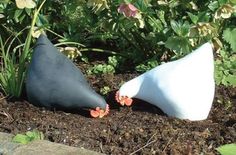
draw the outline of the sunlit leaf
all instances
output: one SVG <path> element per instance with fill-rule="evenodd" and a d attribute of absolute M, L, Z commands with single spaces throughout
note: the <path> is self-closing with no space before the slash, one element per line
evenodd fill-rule
<path fill-rule="evenodd" d="M 181 34 L 181 25 L 177 22 L 173 20 L 171 20 L 171 26 L 173 30 L 174 30 L 176 34 L 180 36 Z"/>
<path fill-rule="evenodd" d="M 2 14 L 0 14 L 0 19 L 6 17 Z"/>
<path fill-rule="evenodd" d="M 42 136 L 41 138 L 42 133 L 38 131 L 34 130 L 35 131 L 30 131 L 26 132 L 26 135 L 30 138 L 31 142 L 33 140 L 39 140 L 43 138 Z"/>
<path fill-rule="evenodd" d="M 35 38 L 39 38 L 39 36 L 43 33 L 43 29 L 39 28 L 40 27 L 35 26 L 33 30 L 31 35 Z"/>
<path fill-rule="evenodd" d="M 108 7 L 107 0 L 88 0 L 87 5 L 90 9 L 91 7 L 94 12 L 95 13 L 99 13 L 105 9 L 109 8 Z"/>
<path fill-rule="evenodd" d="M 6 3 L 10 2 L 10 0 L 0 0 L 0 3 Z"/>
<path fill-rule="evenodd" d="M 198 15 L 198 19 L 199 18 L 198 22 L 209 22 L 210 17 L 209 13 L 208 13 L 204 11 L 202 13 L 201 11 Z"/>
<path fill-rule="evenodd" d="M 219 6 L 218 2 L 217 1 L 213 1 L 215 2 L 209 3 L 208 8 L 213 11 L 215 11 Z"/>
<path fill-rule="evenodd" d="M 179 37 L 175 36 L 173 37 L 169 37 L 167 41 L 165 43 L 165 47 L 166 47 L 177 52 L 178 53 L 189 53 L 187 52 L 191 51 L 191 46 L 187 38 L 183 37 Z"/>
<path fill-rule="evenodd" d="M 214 16 L 215 19 L 223 18 L 224 19 L 230 18 L 231 16 L 235 11 L 234 7 L 233 6 L 229 4 L 224 4 L 226 5 L 222 5 L 216 12 Z"/>
<path fill-rule="evenodd" d="M 140 9 L 142 11 L 146 11 L 149 5 L 150 1 L 151 0 L 137 0 L 135 4 L 136 7 L 137 5 L 138 9 Z"/>
<path fill-rule="evenodd" d="M 175 21 L 173 20 L 171 20 L 171 26 L 174 31 L 178 36 L 182 36 L 183 37 L 187 35 L 189 31 L 190 27 L 189 24 Z"/>
<path fill-rule="evenodd" d="M 218 2 L 221 6 L 222 5 L 228 2 L 228 0 L 218 0 Z"/>
<path fill-rule="evenodd" d="M 222 146 L 221 146 L 216 149 L 221 155 L 235 155 L 236 151 L 236 144 L 227 144 Z"/>
<path fill-rule="evenodd" d="M 235 51 L 236 53 L 236 28 L 232 29 L 232 30 L 229 28 L 227 28 L 227 29 L 223 31 L 223 36 L 224 40 L 228 42 L 230 45 L 234 53 Z"/>
<path fill-rule="evenodd" d="M 161 32 L 159 31 L 163 30 L 163 26 L 161 21 L 158 19 L 154 18 L 150 16 L 149 17 L 148 22 L 152 27 L 154 31 Z"/>
<path fill-rule="evenodd" d="M 230 84 L 231 85 L 235 86 L 236 84 L 236 76 L 231 74 L 229 75 L 228 75 L 226 79 Z M 236 150 L 235 151 L 236 153 Z"/>
<path fill-rule="evenodd" d="M 36 3 L 32 0 L 15 0 L 16 2 L 17 7 L 21 9 L 28 8 L 30 9 L 36 7 Z"/>
<path fill-rule="evenodd" d="M 197 23 L 199 18 L 197 18 L 199 17 L 195 15 L 190 12 L 187 12 L 188 15 L 193 23 L 196 24 Z"/>
<path fill-rule="evenodd" d="M 19 18 L 21 15 L 23 11 L 18 9 L 17 9 L 14 14 L 14 18 L 16 22 L 19 22 Z"/>
<path fill-rule="evenodd" d="M 231 3 L 236 4 L 236 0 L 230 0 Z"/>
<path fill-rule="evenodd" d="M 26 144 L 30 142 L 30 137 L 29 137 L 26 135 L 21 134 L 17 134 L 13 139 L 13 142 L 24 144 Z"/>

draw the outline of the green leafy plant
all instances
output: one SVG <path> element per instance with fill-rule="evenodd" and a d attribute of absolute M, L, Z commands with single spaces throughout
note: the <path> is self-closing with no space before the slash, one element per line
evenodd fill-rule
<path fill-rule="evenodd" d="M 217 58 L 216 63 L 216 78 L 217 84 L 223 84 L 227 86 L 235 85 L 235 57 L 234 55 L 236 50 L 235 29 L 236 5 L 235 0 L 213 0 L 209 1 L 183 0 L 160 1 L 152 0 L 87 0 L 66 0 L 62 1 L 56 0 L 47 1 L 39 0 L 31 2 L 38 5 L 43 2 L 45 7 L 38 9 L 25 8 L 23 9 L 18 8 L 15 1 L 5 0 L 0 2 L 0 27 L 6 31 L 0 31 L 1 41 L 1 48 L 5 53 L 1 53 L 1 85 L 6 94 L 10 94 L 14 96 L 19 96 L 23 81 L 26 67 L 26 57 L 29 56 L 30 50 L 31 34 L 26 32 L 18 33 L 23 29 L 28 29 L 28 24 L 34 19 L 35 24 L 31 24 L 30 31 L 33 32 L 33 27 L 37 26 L 40 31 L 42 29 L 52 33 L 48 34 L 49 38 L 52 34 L 57 36 L 60 43 L 71 42 L 79 42 L 83 45 L 78 47 L 79 54 L 85 62 L 85 57 L 80 55 L 84 52 L 93 52 L 108 53 L 116 57 L 109 57 L 107 63 L 96 65 L 89 69 L 88 73 L 93 74 L 101 74 L 114 73 L 118 70 L 122 71 L 122 63 L 127 62 L 139 72 L 144 72 L 162 63 L 164 56 L 166 61 L 173 60 L 183 56 L 199 45 L 210 40 L 214 43 L 217 51 L 224 51 L 225 54 L 221 53 Z M 110 49 L 114 48 L 119 52 L 115 52 L 108 50 L 102 50 L 94 46 Z M 69 53 L 72 58 L 78 56 Z M 7 41 L 10 37 L 14 42 Z M 127 6 L 131 6 L 136 9 L 131 9 Z M 125 9 L 119 8 L 125 5 Z M 14 40 L 11 36 L 17 36 Z M 3 55 L 7 61 L 3 61 Z M 128 15 L 130 10 L 132 14 Z"/>
<path fill-rule="evenodd" d="M 236 144 L 232 143 L 234 144 L 228 144 L 221 146 L 216 149 L 221 155 L 235 155 L 236 149 Z"/>
<path fill-rule="evenodd" d="M 31 141 L 38 140 L 43 140 L 44 138 L 44 137 L 43 133 L 35 130 L 33 131 L 29 131 L 24 134 L 17 134 L 17 135 L 13 137 L 12 141 L 17 143 L 26 144 L 30 143 Z"/>
<path fill-rule="evenodd" d="M 115 69 L 118 65 L 118 61 L 119 57 L 115 56 L 112 56 L 108 57 L 108 63 L 106 64 L 101 64 L 95 65 L 90 69 L 86 72 L 89 74 L 107 74 L 111 73 L 111 74 L 115 73 Z"/>
<path fill-rule="evenodd" d="M 223 31 L 223 36 L 224 40 L 230 44 L 231 48 L 233 51 L 234 52 L 236 53 L 236 28 L 232 29 L 228 28 Z"/>
<path fill-rule="evenodd" d="M 173 50 L 173 51 L 177 51 L 179 53 L 175 53 L 179 55 L 180 55 L 188 53 L 190 50 L 191 52 L 191 45 L 188 39 L 188 35 L 190 30 L 190 26 L 188 22 L 182 23 L 184 22 L 179 22 L 172 20 L 169 22 L 171 23 L 171 27 L 175 33 L 175 36 L 168 37 L 167 41 L 165 43 L 165 47 L 166 47 Z"/>
<path fill-rule="evenodd" d="M 100 89 L 100 93 L 103 95 L 107 95 L 111 90 L 109 86 L 104 86 L 104 87 Z"/>
<path fill-rule="evenodd" d="M 152 69 L 153 68 L 157 66 L 158 66 L 158 64 L 157 60 L 150 60 L 145 63 L 139 64 L 141 65 L 136 66 L 135 70 L 136 68 L 136 72 L 137 71 L 142 73 Z"/>
<path fill-rule="evenodd" d="M 15 52 L 13 55 L 10 55 L 11 46 L 16 37 L 12 39 L 12 41 L 8 44 L 8 48 L 6 48 L 6 46 L 3 42 L 1 35 L 0 38 L 0 49 L 2 53 L 2 60 L 3 64 L 1 65 L 0 80 L 0 85 L 3 90 L 5 93 L 6 94 L 18 97 L 20 96 L 22 84 L 23 82 L 21 78 L 19 77 L 22 77 L 24 73 L 19 71 L 17 68 L 16 70 L 17 64 L 16 56 L 17 58 L 16 51 L 17 53 L 16 48 L 14 48 Z"/>
<path fill-rule="evenodd" d="M 115 73 L 115 70 L 113 66 L 108 64 L 97 64 L 99 65 L 94 65 L 90 70 L 89 69 L 87 73 L 90 74 L 102 74 Z"/>
<path fill-rule="evenodd" d="M 215 75 L 216 83 L 217 85 L 221 84 L 227 86 L 236 86 L 236 54 L 232 55 L 227 52 L 222 50 L 221 52 L 220 50 L 220 58 L 218 58 L 215 62 Z"/>
<path fill-rule="evenodd" d="M 2 60 L 3 64 L 1 65 L 0 80 L 0 85 L 5 93 L 6 94 L 10 96 L 19 97 L 21 96 L 23 84 L 24 81 L 27 68 L 26 67 L 27 58 L 30 52 L 31 51 L 30 46 L 32 39 L 32 34 L 34 30 L 34 27 L 41 9 L 46 0 L 44 0 L 41 4 L 38 9 L 36 8 L 32 19 L 31 26 L 27 35 L 27 37 L 24 44 L 21 44 L 15 47 L 12 47 L 14 41 L 18 39 L 18 38 L 26 28 L 17 33 L 13 38 L 7 38 L 12 40 L 9 42 L 11 43 L 7 44 L 7 41 L 3 42 L 2 37 L 0 37 L 0 49 L 2 53 Z M 9 52 L 12 50 L 14 52 Z"/>
<path fill-rule="evenodd" d="M 234 106 L 232 102 L 233 101 L 231 101 L 227 99 L 221 98 L 222 99 L 218 99 L 217 102 L 218 103 L 224 105 L 224 107 L 227 111 L 228 110 Z"/>
<path fill-rule="evenodd" d="M 124 51 L 136 65 L 143 64 L 146 60 L 158 55 L 157 60 L 160 63 L 162 55 L 166 52 L 170 53 L 172 55 L 171 59 L 181 57 L 192 51 L 193 48 L 201 44 L 210 40 L 216 41 L 216 47 L 223 44 L 230 44 L 232 49 L 234 48 L 233 44 L 235 41 L 234 37 L 226 34 L 234 33 L 234 27 L 233 20 L 228 20 L 231 18 L 235 18 L 235 2 L 231 0 L 215 0 L 208 2 L 179 0 L 165 1 L 159 1 L 149 0 L 145 1 L 139 0 L 120 0 L 112 1 L 107 0 L 101 11 L 95 13 L 96 22 L 97 29 L 93 29 L 95 34 L 99 30 L 104 34 L 109 34 L 106 39 L 115 39 L 119 45 L 119 48 Z M 123 13 L 123 15 L 117 12 L 118 7 L 124 4 L 130 4 L 137 8 L 138 10 L 137 16 L 128 16 Z M 90 8 L 96 8 L 101 1 L 90 0 L 90 6 L 93 5 L 95 6 Z M 223 34 L 221 30 L 226 30 Z M 228 50 L 224 45 L 224 47 L 220 47 Z"/>

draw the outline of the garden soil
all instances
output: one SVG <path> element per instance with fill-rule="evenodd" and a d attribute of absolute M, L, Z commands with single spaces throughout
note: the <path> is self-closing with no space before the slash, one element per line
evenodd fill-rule
<path fill-rule="evenodd" d="M 110 111 L 109 115 L 103 118 L 91 118 L 88 111 L 84 110 L 69 112 L 65 112 L 58 110 L 51 111 L 40 107 L 36 107 L 30 104 L 24 99 L 18 100 L 8 99 L 1 97 L 0 104 L 0 132 L 13 133 L 11 134 L 25 133 L 26 131 L 35 129 L 43 132 L 46 139 L 50 141 L 60 143 L 71 146 L 80 147 L 108 154 L 120 155 L 133 154 L 141 154 L 145 155 L 154 154 L 189 155 L 210 154 L 217 154 L 216 148 L 224 144 L 236 142 L 236 88 L 217 87 L 214 102 L 209 116 L 207 120 L 194 122 L 168 117 L 162 113 L 160 109 L 140 100 L 134 100 L 133 106 L 129 107 L 120 107 L 114 98 L 115 93 L 122 83 L 137 76 L 137 73 L 124 73 L 113 75 L 103 75 L 95 76 L 90 74 L 87 78 L 91 85 L 97 92 L 105 86 L 111 87 L 111 91 L 105 96 L 110 106 Z M 86 70 L 87 65 L 83 64 L 79 66 Z"/>

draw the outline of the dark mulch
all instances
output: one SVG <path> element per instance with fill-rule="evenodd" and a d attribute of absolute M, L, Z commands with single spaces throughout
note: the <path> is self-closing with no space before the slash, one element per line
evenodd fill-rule
<path fill-rule="evenodd" d="M 51 141 L 77 147 L 81 147 L 108 154 L 179 154 L 183 155 L 198 154 L 216 154 L 215 148 L 223 144 L 236 142 L 236 88 L 231 88 L 217 87 L 216 91 L 216 95 L 212 109 L 208 119 L 203 121 L 193 122 L 167 117 L 157 108 L 141 101 L 136 101 L 132 107 L 121 107 L 114 101 L 114 94 L 121 83 L 138 75 L 137 74 L 126 73 L 117 75 L 89 76 L 89 81 L 97 91 L 104 86 L 109 86 L 112 90 L 107 97 L 107 101 L 111 106 L 111 111 L 107 117 L 100 119 L 94 119 L 90 117 L 87 111 L 79 111 L 75 113 L 68 113 L 60 111 L 51 111 L 36 107 L 23 100 L 11 101 L 3 99 L 0 100 L 0 131 L 14 134 L 23 133 L 29 130 L 36 129 L 42 131 L 47 139 Z"/>

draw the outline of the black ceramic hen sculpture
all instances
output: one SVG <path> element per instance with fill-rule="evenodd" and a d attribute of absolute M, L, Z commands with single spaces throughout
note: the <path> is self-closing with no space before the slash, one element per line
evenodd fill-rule
<path fill-rule="evenodd" d="M 68 58 L 58 51 L 56 47 L 50 42 L 46 36 L 42 34 L 37 40 L 27 74 L 26 83 L 26 90 L 29 102 L 37 106 L 42 106 L 50 109 L 55 108 L 59 108 L 63 110 L 74 110 L 82 108 L 86 108 L 90 109 L 91 116 L 96 117 L 102 117 L 108 114 L 109 110 L 109 106 L 102 97 L 93 90 L 87 82 L 82 73 Z"/>

